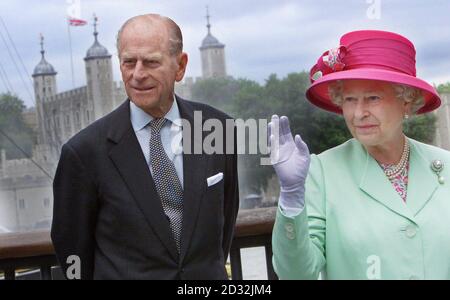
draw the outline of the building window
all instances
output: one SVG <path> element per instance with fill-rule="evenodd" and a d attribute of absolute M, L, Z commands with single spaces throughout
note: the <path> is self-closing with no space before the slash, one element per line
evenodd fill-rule
<path fill-rule="evenodd" d="M 24 210 L 25 208 L 25 203 L 24 199 L 19 199 L 19 208 L 20 210 Z"/>
<path fill-rule="evenodd" d="M 45 198 L 44 201 L 44 206 L 45 208 L 49 208 L 50 204 L 50 199 L 49 198 Z"/>

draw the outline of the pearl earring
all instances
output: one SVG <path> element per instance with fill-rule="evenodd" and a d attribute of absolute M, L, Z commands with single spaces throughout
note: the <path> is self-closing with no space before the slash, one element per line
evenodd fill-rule
<path fill-rule="evenodd" d="M 405 114 L 404 117 L 405 120 L 408 120 L 409 119 L 409 115 L 407 114 Z"/>

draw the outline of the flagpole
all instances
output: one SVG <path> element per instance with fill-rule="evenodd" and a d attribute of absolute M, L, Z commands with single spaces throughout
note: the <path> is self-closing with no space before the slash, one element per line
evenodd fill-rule
<path fill-rule="evenodd" d="M 74 72 L 73 59 L 72 44 L 71 39 L 70 22 L 68 22 L 68 33 L 69 39 L 70 55 L 71 65 L 72 83 L 72 87 L 75 88 L 75 81 Z"/>

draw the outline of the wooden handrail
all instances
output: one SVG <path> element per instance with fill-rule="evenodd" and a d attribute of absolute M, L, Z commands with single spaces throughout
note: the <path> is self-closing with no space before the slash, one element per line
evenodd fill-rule
<path fill-rule="evenodd" d="M 235 237 L 241 237 L 263 235 L 272 233 L 277 207 L 269 207 L 267 208 L 259 208 L 239 211 L 236 224 L 235 231 Z"/>
<path fill-rule="evenodd" d="M 34 231 L 32 232 L 16 233 L 0 234 L 0 260 L 4 259 L 32 257 L 38 256 L 49 255 L 54 255 L 54 249 L 51 240 L 49 231 Z M 261 208 L 246 210 L 241 210 L 238 215 L 235 230 L 235 238 L 271 234 L 274 222 L 276 210 L 276 207 L 270 207 L 268 208 Z"/>
<path fill-rule="evenodd" d="M 0 259 L 18 258 L 38 256 L 46 255 L 50 255 L 54 254 L 54 249 L 51 240 L 49 231 L 32 231 L 34 232 L 12 233 L 4 234 L 0 234 Z"/>

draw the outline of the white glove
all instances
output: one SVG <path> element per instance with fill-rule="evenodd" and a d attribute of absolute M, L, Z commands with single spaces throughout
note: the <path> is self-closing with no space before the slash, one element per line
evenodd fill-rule
<path fill-rule="evenodd" d="M 310 154 L 307 146 L 298 134 L 293 138 L 290 130 L 288 117 L 284 116 L 280 118 L 274 114 L 271 121 L 268 125 L 268 131 L 271 162 L 279 179 L 280 185 L 280 204 L 283 209 L 289 209 L 293 212 L 299 212 L 303 209 L 305 202 L 305 183 L 309 168 L 310 162 Z"/>

